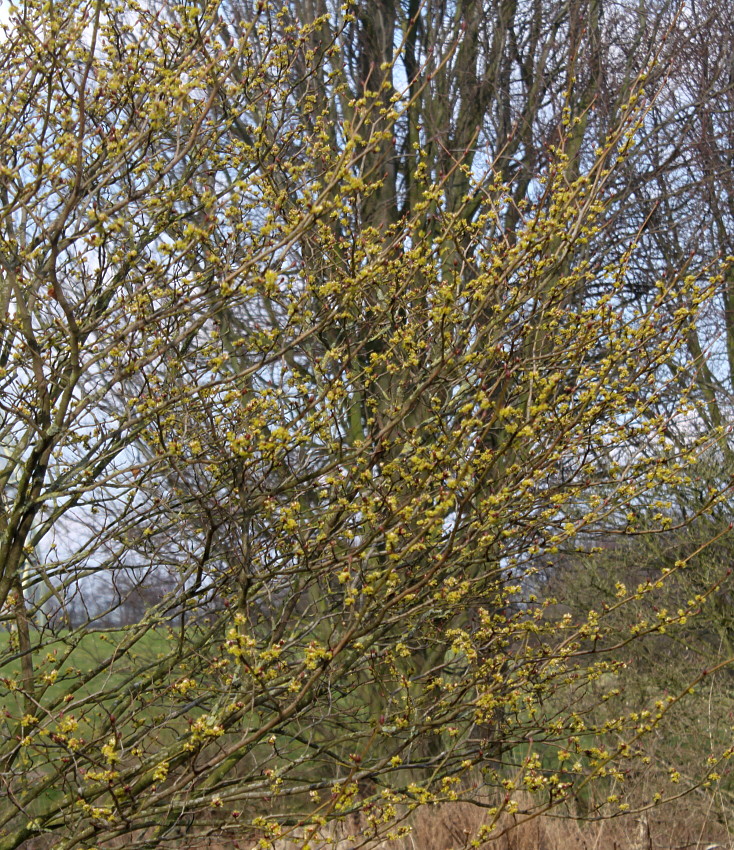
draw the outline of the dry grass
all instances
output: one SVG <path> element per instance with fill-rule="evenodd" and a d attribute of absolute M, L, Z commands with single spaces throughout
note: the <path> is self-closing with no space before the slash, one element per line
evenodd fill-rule
<path fill-rule="evenodd" d="M 652 810 L 642 815 L 627 815 L 602 821 L 590 822 L 546 814 L 524 821 L 521 815 L 503 816 L 493 837 L 481 846 L 487 850 L 715 850 L 734 850 L 734 838 L 725 826 L 711 820 L 710 815 L 691 801 Z M 468 803 L 457 803 L 423 809 L 405 822 L 411 831 L 394 840 L 370 840 L 359 821 L 326 828 L 321 834 L 277 843 L 272 850 L 303 850 L 307 843 L 311 850 L 418 850 L 470 850 L 472 841 L 485 820 L 485 809 Z M 250 842 L 224 842 L 209 844 L 210 850 L 233 850 L 238 846 L 244 850 L 254 850 L 256 845 Z"/>
<path fill-rule="evenodd" d="M 702 800 L 689 797 L 678 802 L 650 810 L 642 815 L 632 814 L 595 822 L 548 814 L 527 819 L 520 815 L 503 815 L 492 837 L 477 847 L 486 850 L 734 850 L 734 833 L 713 817 L 713 806 L 702 805 Z M 392 839 L 370 837 L 366 825 L 355 815 L 343 822 L 327 825 L 316 835 L 306 832 L 268 846 L 268 850 L 413 850 L 473 850 L 472 841 L 486 820 L 486 809 L 468 802 L 459 802 L 432 807 L 423 807 L 404 821 L 405 835 Z M 261 844 L 245 835 L 212 836 L 196 840 L 181 834 L 175 842 L 165 844 L 166 850 L 253 850 L 260 850 Z M 49 838 L 40 838 L 26 843 L 24 850 L 50 850 Z M 121 839 L 119 848 L 135 845 Z"/>

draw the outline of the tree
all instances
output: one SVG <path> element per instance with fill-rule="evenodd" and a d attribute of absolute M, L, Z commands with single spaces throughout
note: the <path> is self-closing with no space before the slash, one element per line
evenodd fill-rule
<path fill-rule="evenodd" d="M 644 299 L 661 271 L 690 261 L 696 266 L 704 256 L 731 256 L 731 163 L 732 31 L 727 17 L 715 2 L 687 5 L 668 36 L 674 47 L 668 78 L 649 114 L 640 147 L 640 159 L 627 165 L 627 189 L 634 204 L 620 203 L 633 226 L 641 227 L 634 277 L 635 298 Z M 696 668 L 711 671 L 699 693 L 682 708 L 677 732 L 660 736 L 653 764 L 660 771 L 674 770 L 671 764 L 687 748 L 684 764 L 706 757 L 713 741 L 725 737 L 732 689 L 728 670 L 721 667 L 731 656 L 731 626 L 728 601 L 731 591 L 729 536 L 722 536 L 716 546 L 708 547 L 654 593 L 657 610 L 671 611 L 696 598 L 701 611 L 695 620 L 629 648 L 627 682 L 636 680 L 640 669 L 647 671 L 646 691 L 670 691 Z M 694 370 L 670 360 L 671 396 L 678 399 L 678 380 L 684 385 L 694 378 L 691 414 L 671 423 L 670 437 L 685 446 L 694 433 L 718 434 L 717 447 L 691 470 L 689 482 L 670 491 L 670 518 L 676 524 L 696 514 L 715 489 L 728 487 L 732 478 L 731 399 L 734 331 L 730 272 L 726 272 L 708 303 L 686 335 L 684 359 L 697 365 Z M 586 558 L 568 564 L 562 597 L 584 607 L 591 599 L 614 599 L 616 581 L 631 587 L 666 569 L 730 525 L 731 503 L 729 498 L 704 520 L 693 522 L 684 532 L 615 540 L 608 558 L 591 566 Z M 620 615 L 621 630 L 650 616 L 633 608 Z M 729 779 L 719 786 L 719 813 L 725 813 L 729 804 Z M 706 728 L 706 734 L 690 734 L 696 729 Z M 645 519 L 640 515 L 640 528 L 644 533 Z"/>
<path fill-rule="evenodd" d="M 606 82 L 595 59 L 604 42 L 599 6 L 471 5 L 438 14 L 432 4 L 360 6 L 117 7 L 99 0 L 58 5 L 24 2 L 2 46 L 2 402 L 3 488 L 0 594 L 9 635 L 3 651 L 0 846 L 12 848 L 47 832 L 61 848 L 103 846 L 134 833 L 139 846 L 180 846 L 181 832 L 276 835 L 362 812 L 365 841 L 384 833 L 407 809 L 463 794 L 472 780 L 503 790 L 487 827 L 516 806 L 519 785 L 533 793 L 532 813 L 552 807 L 639 757 L 647 732 L 620 710 L 614 746 L 583 757 L 589 736 L 603 734 L 577 710 L 585 687 L 616 668 L 598 612 L 556 624 L 532 590 L 539 566 L 566 542 L 581 546 L 644 505 L 655 504 L 661 528 L 670 525 L 665 500 L 709 437 L 682 445 L 668 434 L 689 408 L 686 389 L 671 401 L 665 370 L 674 361 L 679 379 L 689 330 L 723 271 L 679 264 L 641 301 L 628 298 L 634 243 L 603 248 L 618 212 L 617 182 L 651 113 L 644 103 L 645 68 L 623 63 L 602 118 L 591 108 Z M 147 580 L 162 590 L 125 628 L 94 629 Z M 551 65 L 557 38 L 571 44 L 563 62 Z M 76 595 L 87 601 L 85 619 L 69 611 Z M 535 748 L 558 755 L 545 771 Z M 649 727 L 665 720 L 669 706 L 660 704 Z"/>

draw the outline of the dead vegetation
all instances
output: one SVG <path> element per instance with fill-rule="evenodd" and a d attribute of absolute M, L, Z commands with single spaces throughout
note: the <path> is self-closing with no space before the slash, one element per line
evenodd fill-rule
<path fill-rule="evenodd" d="M 490 839 L 475 844 L 477 834 L 486 822 L 486 810 L 467 801 L 422 808 L 404 821 L 405 833 L 395 838 L 370 839 L 363 824 L 357 818 L 324 827 L 318 834 L 305 829 L 296 836 L 270 844 L 259 843 L 257 838 L 213 836 L 206 840 L 187 843 L 182 835 L 181 850 L 327 850 L 465 850 L 482 847 L 486 850 L 731 850 L 734 846 L 734 831 L 713 817 L 711 809 L 690 798 L 643 812 L 595 821 L 587 821 L 560 814 L 546 814 L 526 819 L 520 814 L 503 816 Z"/>
<path fill-rule="evenodd" d="M 543 815 L 524 822 L 507 816 L 495 837 L 480 845 L 488 850 L 722 850 L 734 847 L 734 839 L 725 825 L 705 822 L 700 815 L 684 807 L 676 811 L 672 809 L 644 815 L 633 815 L 597 822 L 587 822 L 566 818 Z M 483 811 L 469 804 L 460 803 L 422 811 L 412 824 L 410 832 L 399 838 L 365 845 L 359 831 L 344 829 L 329 831 L 319 839 L 309 841 L 312 850 L 322 847 L 334 850 L 350 850 L 361 845 L 374 850 L 464 850 L 472 847 L 472 840 L 483 823 Z M 254 850 L 256 843 L 237 842 L 228 844 L 210 843 L 211 850 Z M 304 850 L 305 838 L 299 841 L 290 841 L 277 844 L 273 850 Z"/>
<path fill-rule="evenodd" d="M 690 797 L 649 810 L 596 821 L 577 818 L 559 811 L 526 818 L 522 814 L 502 815 L 491 838 L 476 844 L 477 835 L 487 820 L 487 809 L 469 802 L 459 802 L 421 808 L 402 822 L 402 834 L 397 837 L 370 838 L 366 823 L 356 816 L 326 826 L 319 831 L 304 829 L 272 844 L 250 834 L 211 834 L 206 838 L 192 838 L 181 832 L 175 845 L 178 850 L 476 850 L 637 850 L 732 850 L 734 846 L 734 829 L 720 814 L 716 818 L 714 805 L 702 805 L 702 800 Z M 51 842 L 40 837 L 26 844 L 25 850 L 50 850 Z M 144 836 L 139 836 L 141 844 L 145 844 Z M 132 845 L 120 842 L 120 848 Z"/>

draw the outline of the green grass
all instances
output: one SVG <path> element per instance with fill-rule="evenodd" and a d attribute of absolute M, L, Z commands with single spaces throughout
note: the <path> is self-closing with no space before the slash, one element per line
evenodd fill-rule
<path fill-rule="evenodd" d="M 105 694 L 113 696 L 140 672 L 169 654 L 171 646 L 167 631 L 162 628 L 148 630 L 131 648 L 117 657 L 99 674 L 83 684 L 78 683 L 113 654 L 129 634 L 126 630 L 91 631 L 81 635 L 62 633 L 55 637 L 45 635 L 37 631 L 31 632 L 32 654 L 35 684 L 44 705 L 52 705 L 68 694 L 73 694 L 75 700 L 97 693 L 104 699 Z M 0 631 L 0 677 L 21 683 L 21 663 L 15 641 L 9 632 L 4 629 Z M 18 706 L 20 701 L 18 693 L 0 685 L 0 710 Z M 56 672 L 55 682 L 44 677 L 53 676 Z M 69 653 L 70 640 L 75 644 Z"/>

